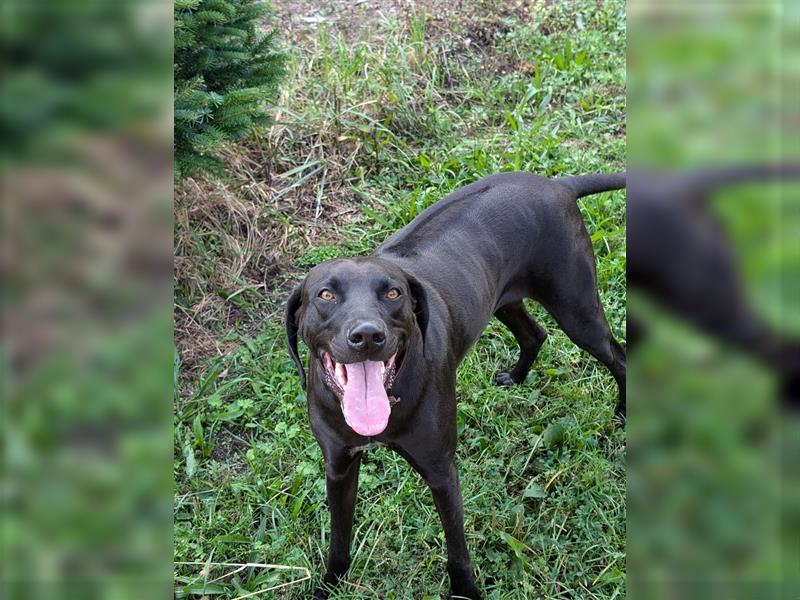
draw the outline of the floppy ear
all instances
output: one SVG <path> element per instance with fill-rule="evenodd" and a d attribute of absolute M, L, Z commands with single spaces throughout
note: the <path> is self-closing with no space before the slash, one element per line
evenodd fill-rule
<path fill-rule="evenodd" d="M 287 302 L 285 317 L 285 328 L 288 347 L 290 356 L 294 362 L 298 372 L 302 389 L 306 390 L 306 376 L 304 368 L 298 352 L 298 317 L 297 312 L 302 303 L 303 284 L 299 284 L 292 292 Z"/>
<path fill-rule="evenodd" d="M 410 275 L 406 275 L 409 286 L 414 303 L 414 311 L 418 325 L 422 335 L 423 343 L 425 339 L 429 320 L 429 306 L 427 294 L 425 288 L 417 279 Z"/>

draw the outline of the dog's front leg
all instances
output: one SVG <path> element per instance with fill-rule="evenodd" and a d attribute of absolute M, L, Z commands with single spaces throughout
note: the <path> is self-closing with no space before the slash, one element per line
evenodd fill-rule
<path fill-rule="evenodd" d="M 448 569 L 451 585 L 452 596 L 467 598 L 471 600 L 480 600 L 480 596 L 475 585 L 473 571 L 466 544 L 463 521 L 463 508 L 458 473 L 452 461 L 443 473 L 428 474 L 426 480 L 432 492 L 433 498 L 444 529 L 448 554 Z"/>
<path fill-rule="evenodd" d="M 463 506 L 457 469 L 451 459 L 447 464 L 421 469 L 421 474 L 431 490 L 436 508 L 442 523 L 446 540 L 448 556 L 448 571 L 450 579 L 452 596 L 456 598 L 466 598 L 470 600 L 480 600 L 480 595 L 475 584 L 473 571 L 466 543 L 463 520 Z"/>
<path fill-rule="evenodd" d="M 331 534 L 327 566 L 322 585 L 315 591 L 314 600 L 322 600 L 328 598 L 329 588 L 337 584 L 347 571 L 350 565 L 350 545 L 357 491 L 359 469 L 361 457 L 360 453 L 353 457 L 343 454 L 326 461 L 326 478 L 327 496 L 330 514 Z"/>

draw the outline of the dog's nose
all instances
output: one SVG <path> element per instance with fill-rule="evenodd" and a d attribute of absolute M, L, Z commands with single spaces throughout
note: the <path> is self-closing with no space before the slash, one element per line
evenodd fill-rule
<path fill-rule="evenodd" d="M 347 338 L 348 344 L 353 350 L 362 351 L 370 351 L 382 348 L 386 340 L 386 336 L 383 329 L 377 324 L 370 322 L 363 322 L 354 326 L 348 334 Z"/>

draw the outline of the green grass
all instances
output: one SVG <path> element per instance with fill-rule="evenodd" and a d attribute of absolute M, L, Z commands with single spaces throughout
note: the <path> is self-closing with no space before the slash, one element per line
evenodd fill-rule
<path fill-rule="evenodd" d="M 289 223 L 290 241 L 282 248 L 288 267 L 283 281 L 300 279 L 309 266 L 334 255 L 364 254 L 426 207 L 459 186 L 502 170 L 528 170 L 547 175 L 624 169 L 624 2 L 579 2 L 571 7 L 536 5 L 531 16 L 501 11 L 497 3 L 482 3 L 446 36 L 437 35 L 422 16 L 386 22 L 356 43 L 324 29 L 294 48 L 281 133 L 273 147 L 275 170 L 288 172 L 315 158 L 323 168 L 306 181 L 300 169 L 286 182 L 301 181 L 285 198 L 323 206 L 338 193 L 347 196 L 359 212 L 336 223 L 335 233 L 307 241 L 298 234 L 312 221 Z M 511 334 L 494 320 L 458 370 L 458 451 L 468 543 L 485 598 L 619 598 L 625 596 L 625 434 L 609 426 L 617 392 L 612 377 L 600 364 L 572 344 L 538 306 L 529 308 L 551 333 L 527 382 L 510 390 L 493 387 L 493 372 L 514 364 L 516 348 Z M 306 568 L 318 579 L 324 564 L 328 532 L 322 457 L 308 426 L 305 399 L 285 348 L 281 319 L 284 283 L 277 281 L 268 294 L 247 288 L 228 301 L 262 319 L 258 333 L 236 324 L 209 329 L 219 348 L 236 346 L 188 371 L 176 353 L 175 444 L 175 561 L 267 563 Z M 369 452 L 362 466 L 351 571 L 334 598 L 439 598 L 447 591 L 444 538 L 429 492 L 402 458 L 382 449 Z M 625 274 L 624 193 L 611 193 L 583 199 L 581 206 L 597 255 L 600 293 L 613 331 L 625 340 Z M 176 598 L 209 595 L 228 599 L 291 581 L 304 573 L 252 567 L 214 582 L 224 568 L 176 567 Z M 308 598 L 314 583 L 306 580 L 259 597 Z M 478 30 L 491 33 L 486 44 L 463 47 L 463 40 Z M 209 245 L 208 265 L 213 264 L 215 247 Z M 190 299 L 178 285 L 179 302 Z"/>

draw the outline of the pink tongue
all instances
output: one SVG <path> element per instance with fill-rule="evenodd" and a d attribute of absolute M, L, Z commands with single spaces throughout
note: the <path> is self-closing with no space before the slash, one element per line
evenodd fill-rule
<path fill-rule="evenodd" d="M 360 435 L 367 436 L 377 435 L 387 427 L 390 411 L 390 405 L 384 385 L 381 362 L 373 361 L 366 361 L 358 363 L 346 364 L 347 383 L 344 388 L 343 404 L 343 414 L 348 425 Z"/>

